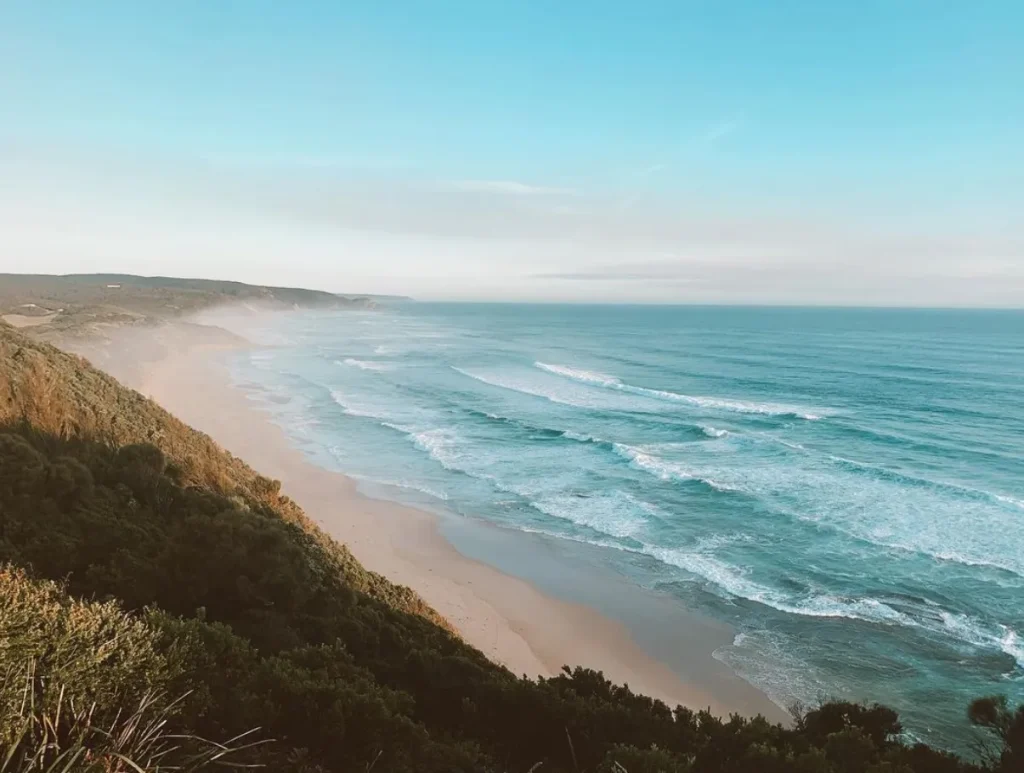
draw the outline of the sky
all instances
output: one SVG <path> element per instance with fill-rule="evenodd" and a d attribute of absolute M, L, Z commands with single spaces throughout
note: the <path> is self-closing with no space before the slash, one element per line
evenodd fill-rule
<path fill-rule="evenodd" d="M 177 0 L 163 3 L 105 0 L 0 0 L 0 272 L 111 272 L 219 278 L 355 292 L 394 293 L 429 299 L 978 306 L 1024 307 L 1024 4 L 1017 0 L 675 0 L 363 1 Z"/>

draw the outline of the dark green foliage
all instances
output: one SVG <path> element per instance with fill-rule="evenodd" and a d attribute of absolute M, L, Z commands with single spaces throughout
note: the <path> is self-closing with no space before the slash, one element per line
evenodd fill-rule
<path fill-rule="evenodd" d="M 991 696 L 973 701 L 968 710 L 968 716 L 972 724 L 987 730 L 997 739 L 999 750 L 988 753 L 993 763 L 998 762 L 1004 770 L 1024 771 L 1024 705 L 1018 706 L 1015 710 L 1009 706 L 1004 696 Z"/>
<path fill-rule="evenodd" d="M 851 729 L 855 729 L 868 738 L 873 745 L 878 746 L 892 740 L 901 734 L 902 728 L 897 714 L 889 708 L 877 705 L 871 706 L 839 701 L 829 703 L 805 715 L 800 721 L 801 728 L 807 736 L 821 743 L 830 735 Z"/>
<path fill-rule="evenodd" d="M 0 467 L 0 491 L 6 499 L 32 491 L 39 485 L 46 470 L 46 464 L 42 455 L 20 436 L 15 434 L 1 434 L 0 439 L 0 457 L 5 461 Z"/>
<path fill-rule="evenodd" d="M 689 773 L 692 769 L 690 762 L 685 758 L 658 748 L 640 749 L 630 746 L 617 744 L 607 754 L 604 760 L 596 769 L 597 773 Z"/>

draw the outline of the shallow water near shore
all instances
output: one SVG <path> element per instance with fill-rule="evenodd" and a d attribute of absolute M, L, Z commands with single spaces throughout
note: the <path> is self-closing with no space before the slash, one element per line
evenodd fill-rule
<path fill-rule="evenodd" d="M 370 488 L 449 515 L 479 517 L 501 528 L 489 536 L 450 525 L 445 532 L 461 550 L 564 596 L 587 603 L 588 561 L 596 572 L 610 571 L 658 598 L 731 626 L 734 638 L 713 643 L 714 657 L 783 706 L 830 697 L 877 700 L 899 709 L 911 735 L 941 745 L 960 745 L 966 737 L 964 711 L 970 698 L 995 692 L 1024 700 L 1024 395 L 1024 313 L 1004 312 L 548 306 L 401 303 L 375 312 L 284 314 L 245 332 L 260 345 L 233 356 L 233 377 L 316 462 L 351 474 Z M 549 558 L 532 569 L 522 542 L 506 556 L 501 548 L 501 529 L 546 535 L 566 545 L 565 573 Z M 673 648 L 696 645 L 639 613 L 627 622 L 639 642 L 671 665 Z"/>

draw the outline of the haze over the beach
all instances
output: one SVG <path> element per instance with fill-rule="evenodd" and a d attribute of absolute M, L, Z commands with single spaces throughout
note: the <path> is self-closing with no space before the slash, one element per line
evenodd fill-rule
<path fill-rule="evenodd" d="M 0 16 L 0 272 L 109 272 L 205 277 L 442 299 L 987 306 L 1024 305 L 1024 53 L 1020 45 L 1024 6 L 1011 0 L 976 3 L 663 2 L 379 3 L 41 2 L 5 1 Z"/>

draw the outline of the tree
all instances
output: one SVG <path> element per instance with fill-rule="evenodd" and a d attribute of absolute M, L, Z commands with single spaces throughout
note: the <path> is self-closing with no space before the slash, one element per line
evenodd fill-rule
<path fill-rule="evenodd" d="M 968 709 L 968 718 L 972 724 L 985 730 L 1000 741 L 1001 747 L 1000 751 L 987 753 L 991 763 L 997 763 L 1003 771 L 1016 773 L 1024 769 L 1024 705 L 1018 706 L 1016 710 L 1010 708 L 1006 696 L 998 695 L 973 700 Z"/>

